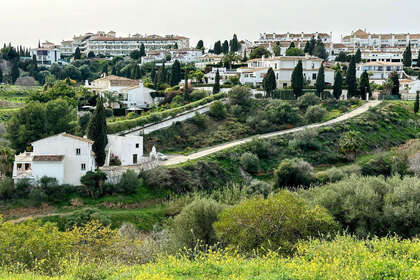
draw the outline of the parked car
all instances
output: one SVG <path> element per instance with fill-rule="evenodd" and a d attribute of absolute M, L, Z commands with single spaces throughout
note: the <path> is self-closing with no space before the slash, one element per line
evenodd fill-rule
<path fill-rule="evenodd" d="M 163 161 L 169 160 L 167 159 L 169 158 L 165 155 L 161 153 L 157 153 L 158 160 Z"/>

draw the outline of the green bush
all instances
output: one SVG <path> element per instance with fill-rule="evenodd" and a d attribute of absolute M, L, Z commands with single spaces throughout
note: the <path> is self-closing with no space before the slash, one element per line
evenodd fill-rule
<path fill-rule="evenodd" d="M 137 174 L 132 170 L 127 170 L 121 177 L 120 181 L 119 182 L 116 187 L 116 188 L 120 193 L 129 194 L 135 194 L 141 181 L 139 179 Z"/>
<path fill-rule="evenodd" d="M 244 170 L 252 174 L 254 174 L 258 173 L 259 167 L 259 157 L 254 154 L 247 152 L 243 154 L 242 155 L 240 159 L 240 163 Z"/>
<path fill-rule="evenodd" d="M 227 113 L 226 106 L 221 101 L 217 101 L 210 105 L 209 112 L 210 116 L 211 116 L 217 120 L 222 120 L 226 118 Z"/>
<path fill-rule="evenodd" d="M 0 199 L 4 199 L 3 200 L 9 199 L 13 197 L 14 190 L 14 186 L 13 181 L 11 178 L 7 177 L 4 177 L 0 179 Z"/>
<path fill-rule="evenodd" d="M 301 116 L 299 111 L 297 107 L 291 105 L 289 102 L 281 101 L 276 100 L 276 101 L 271 102 L 265 109 L 265 111 L 268 115 L 268 120 L 274 123 L 279 124 L 291 124 L 295 125 L 301 121 Z"/>
<path fill-rule="evenodd" d="M 346 176 L 345 175 L 344 171 L 338 168 L 334 167 L 331 168 L 317 173 L 316 174 L 316 178 L 319 183 L 323 184 L 336 182 L 344 178 Z"/>
<path fill-rule="evenodd" d="M 314 105 L 308 107 L 306 112 L 305 115 L 305 119 L 307 123 L 317 123 L 322 121 L 327 112 L 325 108 L 324 109 L 322 105 Z"/>
<path fill-rule="evenodd" d="M 272 192 L 273 188 L 274 187 L 270 184 L 266 182 L 258 180 L 252 180 L 250 184 L 246 188 L 247 193 L 250 195 L 261 195 L 265 197 L 265 198 Z"/>
<path fill-rule="evenodd" d="M 78 210 L 74 212 L 70 215 L 64 218 L 65 228 L 65 229 L 70 230 L 77 226 L 78 227 L 84 226 L 90 222 L 93 221 L 99 222 L 101 224 L 106 226 L 111 224 L 111 220 L 96 209 L 92 208 L 83 208 L 85 209 Z"/>
<path fill-rule="evenodd" d="M 320 98 L 313 93 L 309 92 L 311 93 L 306 93 L 298 98 L 297 101 L 299 107 L 304 110 L 311 106 L 320 104 L 321 102 Z"/>
<path fill-rule="evenodd" d="M 236 86 L 228 93 L 229 103 L 231 105 L 238 105 L 242 107 L 244 109 L 248 109 L 251 104 L 251 98 L 252 94 L 249 88 L 242 86 Z"/>
<path fill-rule="evenodd" d="M 219 214 L 219 220 L 214 224 L 214 228 L 219 239 L 226 244 L 236 247 L 242 251 L 248 252 L 254 249 L 262 248 L 266 249 L 277 250 L 281 252 L 290 252 L 293 248 L 294 244 L 300 240 L 316 237 L 336 231 L 339 228 L 337 224 L 324 208 L 318 206 L 312 207 L 304 200 L 300 198 L 295 194 L 284 190 L 274 196 L 266 199 L 260 197 L 247 200 L 235 206 L 226 209 Z"/>
<path fill-rule="evenodd" d="M 292 187 L 299 187 L 301 186 L 306 187 L 310 185 L 314 178 L 312 173 L 313 167 L 307 162 L 301 159 L 295 158 L 290 159 L 286 159 L 281 162 L 278 167 L 274 172 L 275 178 L 275 185 L 277 188 Z"/>
<path fill-rule="evenodd" d="M 372 158 L 365 160 L 360 163 L 362 175 L 367 176 L 374 176 L 383 175 L 388 177 L 397 174 L 403 176 L 411 173 L 409 171 L 410 166 L 408 156 L 406 153 L 400 151 L 396 152 L 381 153 L 377 154 Z"/>
<path fill-rule="evenodd" d="M 201 114 L 197 112 L 196 112 L 194 116 L 191 120 L 191 122 L 195 124 L 198 128 L 205 129 L 207 128 L 209 119 L 208 118 L 205 114 Z"/>
<path fill-rule="evenodd" d="M 188 205 L 171 221 L 169 229 L 174 243 L 177 248 L 193 248 L 200 244 L 212 245 L 217 241 L 215 233 L 212 225 L 217 219 L 218 214 L 224 209 L 223 205 L 211 199 L 200 198 L 195 200 L 190 204 Z"/>
<path fill-rule="evenodd" d="M 311 201 L 324 207 L 347 229 L 352 233 L 362 236 L 385 236 L 389 234 L 397 234 L 402 237 L 412 237 L 420 234 L 420 193 L 420 180 L 416 177 L 405 177 L 402 179 L 398 176 L 390 178 L 386 180 L 382 177 L 361 177 L 355 175 L 336 183 L 313 189 L 303 192 L 303 196 Z"/>
<path fill-rule="evenodd" d="M 197 101 L 207 97 L 208 96 L 208 92 L 204 90 L 194 90 L 189 96 L 192 102 L 193 101 Z"/>
<path fill-rule="evenodd" d="M 290 100 L 294 100 L 295 98 L 294 94 L 292 89 L 278 89 L 273 91 L 272 96 L 273 99 Z"/>

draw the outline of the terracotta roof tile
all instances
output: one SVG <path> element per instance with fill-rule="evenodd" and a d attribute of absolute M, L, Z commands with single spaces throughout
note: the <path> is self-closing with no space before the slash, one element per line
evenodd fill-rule
<path fill-rule="evenodd" d="M 37 155 L 33 156 L 33 161 L 54 161 L 52 162 L 62 161 L 64 159 L 64 155 Z"/>

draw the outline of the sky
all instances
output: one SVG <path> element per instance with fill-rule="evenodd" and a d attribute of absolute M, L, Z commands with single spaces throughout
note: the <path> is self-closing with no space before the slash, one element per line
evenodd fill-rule
<path fill-rule="evenodd" d="M 14 45 L 22 45 L 35 48 L 39 40 L 43 41 L 48 40 L 57 44 L 64 40 L 70 39 L 75 35 L 99 31 L 115 31 L 119 37 L 137 33 L 144 34 L 175 34 L 189 37 L 191 46 L 195 46 L 198 40 L 203 39 L 206 47 L 212 47 L 216 40 L 231 39 L 235 32 L 239 39 L 257 40 L 260 33 L 313 32 L 333 33 L 333 41 L 340 41 L 342 36 L 360 28 L 372 33 L 420 33 L 420 0 L 297 0 L 293 1 L 275 0 L 12 0 L 0 0 L 2 11 L 0 18 L 0 43 L 10 42 Z"/>

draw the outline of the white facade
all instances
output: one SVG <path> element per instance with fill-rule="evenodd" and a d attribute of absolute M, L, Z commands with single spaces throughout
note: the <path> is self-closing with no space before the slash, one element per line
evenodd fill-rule
<path fill-rule="evenodd" d="M 207 53 L 196 58 L 195 67 L 198 69 L 204 70 L 208 64 L 216 64 L 221 62 L 224 56 L 222 55 L 218 55 Z"/>
<path fill-rule="evenodd" d="M 235 70 L 229 70 L 226 68 L 219 68 L 213 67 L 211 72 L 210 72 L 204 75 L 207 79 L 207 83 L 212 84 L 214 84 L 217 71 L 219 71 L 220 82 L 223 83 L 229 79 L 231 77 L 239 76 L 239 73 Z"/>
<path fill-rule="evenodd" d="M 303 42 L 310 41 L 312 38 L 317 39 L 321 39 L 324 43 L 331 43 L 332 41 L 332 33 L 305 33 L 304 32 L 300 33 L 291 33 L 287 32 L 287 33 L 280 34 L 276 33 L 266 33 L 260 34 L 260 36 L 259 40 L 255 41 L 255 44 L 259 45 L 260 44 L 272 42 L 286 42 L 299 41 Z"/>
<path fill-rule="evenodd" d="M 144 85 L 141 80 L 138 85 L 134 87 L 128 88 L 125 89 L 121 91 L 123 94 L 124 101 L 123 102 L 129 110 L 135 110 L 133 111 L 145 109 L 151 107 L 154 103 L 154 101 L 151 95 L 151 93 L 155 91 L 155 90 L 144 87 Z"/>
<path fill-rule="evenodd" d="M 371 47 L 375 48 L 398 47 L 404 47 L 408 46 L 409 41 L 414 49 L 420 48 L 420 34 L 412 34 L 408 33 L 404 34 L 379 34 L 369 33 L 364 30 L 360 29 L 350 34 L 352 35 L 344 36 L 342 39 L 342 43 L 349 47 L 356 47 L 367 48 Z"/>
<path fill-rule="evenodd" d="M 363 72 L 366 71 L 370 74 L 369 75 L 370 80 L 386 80 L 392 72 L 396 71 L 400 79 L 403 77 L 403 65 L 402 63 L 390 62 L 370 62 L 366 63 L 358 64 L 356 68 L 356 78 L 360 78 Z"/>
<path fill-rule="evenodd" d="M 133 135 L 126 136 L 108 135 L 108 144 L 106 148 L 107 155 L 106 162 L 106 166 L 109 166 L 112 158 L 116 158 L 120 161 L 122 166 L 136 165 L 142 162 L 143 156 L 143 136 L 131 136 Z"/>
<path fill-rule="evenodd" d="M 176 59 L 177 60 L 181 63 L 192 63 L 197 61 L 202 55 L 202 50 L 194 49 L 180 49 L 176 50 L 172 50 L 170 51 L 171 55 L 171 60 L 173 63 Z"/>
<path fill-rule="evenodd" d="M 415 94 L 419 92 L 420 92 L 420 80 L 416 80 L 416 81 L 411 82 L 408 87 L 409 87 L 409 94 Z"/>
<path fill-rule="evenodd" d="M 18 180 L 24 178 L 29 178 L 34 180 L 38 180 L 45 176 L 56 178 L 60 184 L 80 185 L 80 178 L 88 172 L 96 169 L 94 154 L 92 150 L 93 141 L 65 133 L 62 133 L 57 135 L 45 138 L 32 143 L 33 152 L 26 152 L 15 156 L 13 172 L 13 179 Z"/>
<path fill-rule="evenodd" d="M 248 67 L 238 69 L 240 76 L 240 82 L 243 84 L 251 84 L 254 86 L 261 85 L 265 75 L 270 67 L 272 68 L 275 74 L 278 89 L 279 88 L 283 88 L 291 86 L 291 81 L 292 73 L 299 61 L 302 61 L 303 72 L 304 78 L 312 84 L 314 84 L 316 80 L 318 72 L 323 60 L 319 58 L 310 56 L 284 56 L 282 57 L 278 57 L 255 59 L 248 61 Z M 328 83 L 333 84 L 334 80 L 334 71 L 325 67 L 325 82 Z"/>
<path fill-rule="evenodd" d="M 31 48 L 30 53 L 31 57 L 35 56 L 37 61 L 37 64 L 41 66 L 50 66 L 55 63 L 59 62 L 61 59 L 61 53 L 59 48 L 55 46 L 51 45 L 53 46 L 44 46 L 40 48 L 32 49 Z"/>

